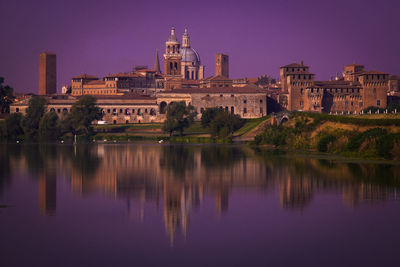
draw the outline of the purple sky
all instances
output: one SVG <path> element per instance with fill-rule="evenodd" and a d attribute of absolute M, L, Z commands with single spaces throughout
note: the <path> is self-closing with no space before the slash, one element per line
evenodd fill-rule
<path fill-rule="evenodd" d="M 59 92 L 62 85 L 69 84 L 71 77 L 85 73 L 101 77 L 105 74 L 130 71 L 134 65 L 147 65 L 153 68 L 155 49 L 159 50 L 160 60 L 164 51 L 164 44 L 169 35 L 171 26 L 175 26 L 180 39 L 186 24 L 188 28 L 192 47 L 197 50 L 206 69 L 206 76 L 215 75 L 215 54 L 220 52 L 230 54 L 230 76 L 234 78 L 243 77 L 255 77 L 265 74 L 278 78 L 280 66 L 302 60 L 317 74 L 316 79 L 326 79 L 343 69 L 343 65 L 355 62 L 365 65 L 367 69 L 384 71 L 400 75 L 400 18 L 400 0 L 377 1 L 363 0 L 311 1 L 288 0 L 272 1 L 219 1 L 215 0 L 187 1 L 168 0 L 160 1 L 100 1 L 71 0 L 67 1 L 45 0 L 0 0 L 0 76 L 18 92 L 38 92 L 38 61 L 40 52 L 48 51 L 57 53 L 57 86 Z"/>

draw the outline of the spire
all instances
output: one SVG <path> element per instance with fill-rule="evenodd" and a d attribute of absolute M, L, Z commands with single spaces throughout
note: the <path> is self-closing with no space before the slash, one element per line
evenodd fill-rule
<path fill-rule="evenodd" d="M 190 47 L 190 39 L 187 31 L 187 27 L 185 25 L 185 31 L 182 38 L 182 47 Z"/>
<path fill-rule="evenodd" d="M 172 42 L 176 43 L 177 41 L 177 39 L 175 35 L 175 29 L 173 26 L 171 29 L 171 34 L 167 42 Z"/>
<path fill-rule="evenodd" d="M 155 61 L 154 66 L 154 71 L 156 71 L 156 73 L 161 73 L 160 69 L 159 58 L 158 53 L 158 49 L 156 49 Z"/>

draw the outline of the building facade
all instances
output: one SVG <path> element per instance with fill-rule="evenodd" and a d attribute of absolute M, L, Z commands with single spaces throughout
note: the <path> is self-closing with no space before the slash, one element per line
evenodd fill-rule
<path fill-rule="evenodd" d="M 351 64 L 344 67 L 343 77 L 330 81 L 315 81 L 315 75 L 309 72 L 309 67 L 304 65 L 302 61 L 300 64 L 295 63 L 287 65 L 280 68 L 280 72 L 282 87 L 282 102 L 285 102 L 286 108 L 291 111 L 312 111 L 330 113 L 360 113 L 364 108 L 372 107 L 385 108 L 387 105 L 388 75 L 387 73 L 376 71 L 365 71 L 364 66 L 356 64 Z"/>

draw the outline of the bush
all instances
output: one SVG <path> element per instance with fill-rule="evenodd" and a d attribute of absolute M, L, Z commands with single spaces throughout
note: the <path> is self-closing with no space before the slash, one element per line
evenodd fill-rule
<path fill-rule="evenodd" d="M 14 113 L 10 115 L 6 118 L 5 125 L 5 132 L 8 140 L 10 140 L 14 141 L 19 139 L 23 139 L 24 131 L 21 125 L 23 118 L 22 114 L 20 113 Z"/>

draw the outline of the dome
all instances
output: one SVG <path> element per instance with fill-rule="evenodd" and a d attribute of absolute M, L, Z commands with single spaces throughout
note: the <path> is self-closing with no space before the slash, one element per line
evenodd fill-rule
<path fill-rule="evenodd" d="M 182 47 L 180 53 L 181 51 L 182 58 L 182 62 L 191 62 L 200 63 L 200 58 L 198 54 L 193 48 L 189 47 Z"/>

